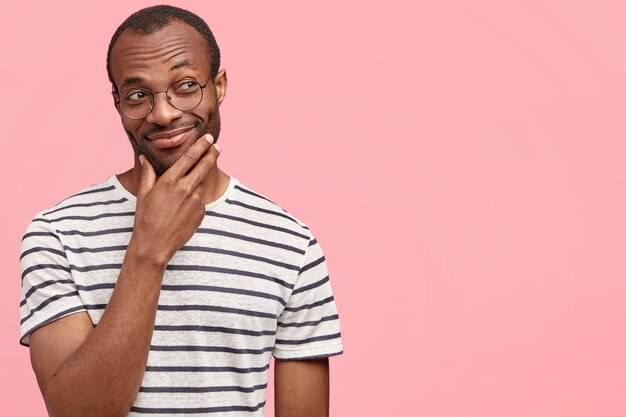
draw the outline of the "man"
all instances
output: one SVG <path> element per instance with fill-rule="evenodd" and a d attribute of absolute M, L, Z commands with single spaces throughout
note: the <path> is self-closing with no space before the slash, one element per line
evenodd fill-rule
<path fill-rule="evenodd" d="M 226 94 L 227 79 L 214 38 L 204 20 L 186 10 L 158 5 L 133 14 L 116 30 L 109 47 L 107 66 L 113 90 L 114 103 L 135 154 L 134 167 L 88 188 L 37 214 L 24 235 L 20 260 L 22 272 L 21 343 L 30 347 L 32 365 L 48 410 L 51 416 L 163 416 L 167 415 L 262 416 L 265 402 L 270 356 L 274 355 L 276 416 L 328 416 L 328 357 L 343 353 L 339 322 L 322 248 L 306 226 L 276 204 L 217 168 L 220 126 L 219 107 Z"/>

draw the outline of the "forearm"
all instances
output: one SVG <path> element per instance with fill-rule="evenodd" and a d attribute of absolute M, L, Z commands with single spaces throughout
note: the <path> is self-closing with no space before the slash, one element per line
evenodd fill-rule
<path fill-rule="evenodd" d="M 77 416 L 86 417 L 125 416 L 129 411 L 141 385 L 151 341 L 163 273 L 165 266 L 148 261 L 129 245 L 129 249 L 126 254 L 116 285 L 101 320 L 77 351 L 64 362 L 49 382 L 46 392 L 46 401 L 53 416 Z"/>

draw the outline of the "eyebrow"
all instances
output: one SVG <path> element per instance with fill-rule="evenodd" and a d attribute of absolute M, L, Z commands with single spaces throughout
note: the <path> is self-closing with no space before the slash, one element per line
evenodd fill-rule
<path fill-rule="evenodd" d="M 130 77 L 125 79 L 122 85 L 122 89 L 127 86 L 132 84 L 136 84 L 142 82 L 144 79 L 141 77 L 135 76 L 137 77 Z"/>
<path fill-rule="evenodd" d="M 199 70 L 199 68 L 188 60 L 184 60 L 178 63 L 177 63 L 170 68 L 170 72 L 183 68 L 187 67 L 195 70 Z M 137 76 L 131 77 L 125 79 L 122 85 L 122 89 L 130 85 L 140 83 L 144 81 L 144 78 Z"/>
<path fill-rule="evenodd" d="M 174 65 L 170 68 L 170 71 L 174 71 L 179 69 L 181 68 L 188 67 L 197 70 L 199 70 L 199 68 L 195 65 L 186 59 Z"/>

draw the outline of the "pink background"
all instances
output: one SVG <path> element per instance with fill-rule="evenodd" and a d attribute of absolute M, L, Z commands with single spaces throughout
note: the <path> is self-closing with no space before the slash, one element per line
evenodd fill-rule
<path fill-rule="evenodd" d="M 373 1 L 173 2 L 204 17 L 217 35 L 230 83 L 222 114 L 222 169 L 271 198 L 309 225 L 325 249 L 341 320 L 346 354 L 331 360 L 331 411 L 335 416 L 424 416 L 435 417 L 626 416 L 626 199 L 625 195 L 626 7 L 621 1 Z M 3 371 L 0 381 L 2 416 L 35 416 L 45 414 L 26 349 L 18 345 L 19 241 L 32 215 L 78 190 L 130 166 L 131 150 L 111 102 L 104 59 L 110 35 L 126 16 L 149 2 L 108 1 L 72 2 L 18 1 L 3 5 L 0 18 L 2 146 L 2 263 L 4 269 L 0 299 Z M 266 415 L 274 415 L 270 390 Z"/>

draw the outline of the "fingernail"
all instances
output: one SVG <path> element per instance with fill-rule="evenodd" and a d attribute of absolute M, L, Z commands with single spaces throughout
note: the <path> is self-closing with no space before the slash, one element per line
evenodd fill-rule
<path fill-rule="evenodd" d="M 144 157 L 141 153 L 138 158 L 141 165 L 143 166 L 144 162 Z"/>
<path fill-rule="evenodd" d="M 211 134 L 207 134 L 206 133 L 205 138 L 209 143 L 209 144 L 213 144 L 214 140 L 213 136 Z"/>
<path fill-rule="evenodd" d="M 221 153 L 221 146 L 218 144 L 213 145 L 214 147 L 218 152 L 219 153 Z"/>

